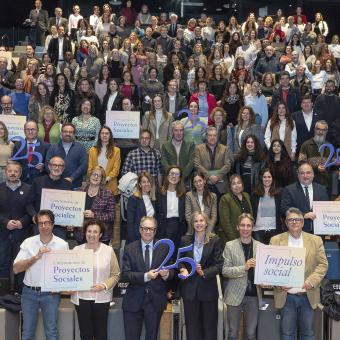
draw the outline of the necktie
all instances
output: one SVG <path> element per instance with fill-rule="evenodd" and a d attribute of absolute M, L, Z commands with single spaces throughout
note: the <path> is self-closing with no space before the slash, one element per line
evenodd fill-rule
<path fill-rule="evenodd" d="M 149 247 L 151 246 L 147 245 L 146 244 L 145 249 L 144 258 L 146 271 L 149 271 L 150 269 L 150 254 Z"/>
<path fill-rule="evenodd" d="M 309 209 L 309 211 L 311 207 L 309 194 L 308 189 L 308 187 L 306 186 L 304 187 L 305 191 L 305 195 L 307 200 L 307 202 Z"/>
<path fill-rule="evenodd" d="M 29 144 L 28 151 L 28 155 L 27 159 L 29 164 L 31 164 L 33 156 L 33 147 L 30 145 Z"/>
<path fill-rule="evenodd" d="M 60 18 L 57 18 L 57 20 L 56 25 L 59 26 L 60 24 Z"/>

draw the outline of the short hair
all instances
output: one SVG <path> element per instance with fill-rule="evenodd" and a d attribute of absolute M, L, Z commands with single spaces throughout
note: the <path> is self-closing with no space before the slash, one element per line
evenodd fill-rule
<path fill-rule="evenodd" d="M 238 178 L 242 183 L 243 185 L 243 180 L 241 176 L 238 174 L 233 174 L 232 176 L 231 174 L 229 181 L 230 185 L 231 185 L 234 179 Z"/>
<path fill-rule="evenodd" d="M 217 133 L 218 133 L 217 128 L 213 126 L 209 126 L 208 128 L 207 126 L 206 132 L 206 136 L 209 132 L 213 131 Z"/>
<path fill-rule="evenodd" d="M 85 220 L 83 224 L 83 232 L 85 236 L 87 230 L 89 226 L 94 225 L 95 225 L 99 226 L 100 230 L 100 234 L 102 234 L 106 231 L 106 227 L 104 223 L 101 221 L 97 219 L 88 219 L 90 220 Z"/>
<path fill-rule="evenodd" d="M 61 128 L 61 132 L 65 127 L 69 126 L 73 128 L 75 132 L 76 130 L 76 128 L 74 124 L 73 123 L 65 122 L 67 123 L 63 123 Z"/>
<path fill-rule="evenodd" d="M 312 101 L 312 96 L 308 94 L 306 94 L 301 97 L 301 102 L 304 100 L 308 100 Z"/>
<path fill-rule="evenodd" d="M 48 216 L 53 225 L 55 222 L 55 216 L 53 212 L 51 210 L 47 209 L 43 209 L 41 210 L 35 215 L 34 219 L 37 225 L 38 221 L 38 218 L 44 216 Z"/>
<path fill-rule="evenodd" d="M 56 158 L 57 158 L 61 159 L 64 163 L 65 166 L 65 161 L 61 156 L 57 155 L 56 155 L 52 157 L 51 157 L 49 161 L 48 160 L 48 164 L 51 164 L 52 160 Z"/>
<path fill-rule="evenodd" d="M 39 131 L 39 129 L 38 124 L 36 120 L 30 119 L 29 119 L 25 122 L 24 126 L 24 130 L 25 129 L 28 123 L 34 123 L 36 126 Z"/>
<path fill-rule="evenodd" d="M 336 85 L 334 80 L 333 79 L 329 79 L 326 81 L 326 85 L 327 83 L 331 83 L 335 86 Z"/>
<path fill-rule="evenodd" d="M 288 76 L 290 79 L 290 75 L 288 71 L 282 71 L 280 74 L 280 79 L 284 76 Z"/>
<path fill-rule="evenodd" d="M 306 165 L 310 166 L 313 170 L 313 167 L 310 161 L 306 160 L 301 160 L 303 161 L 298 162 L 297 170 L 299 171 L 300 167 L 304 166 L 302 165 Z"/>
<path fill-rule="evenodd" d="M 180 127 L 184 128 L 184 124 L 180 121 L 176 120 L 177 121 L 173 121 L 171 125 L 172 125 L 172 129 L 173 129 L 178 126 L 182 126 Z"/>
<path fill-rule="evenodd" d="M 327 127 L 328 130 L 328 125 L 327 121 L 323 120 L 318 120 L 317 122 L 316 120 L 315 127 L 317 124 L 321 124 Z"/>
<path fill-rule="evenodd" d="M 150 216 L 145 216 L 141 218 L 139 227 L 141 228 L 144 221 L 152 221 L 154 223 L 154 227 L 156 228 L 158 227 L 157 222 L 157 221 L 154 217 Z"/>
<path fill-rule="evenodd" d="M 101 173 L 102 179 L 101 177 L 100 186 L 103 187 L 105 185 L 106 181 L 106 174 L 104 168 L 98 165 L 94 167 L 88 174 L 88 182 L 91 176 L 94 171 L 100 171 Z"/>
<path fill-rule="evenodd" d="M 250 221 L 251 219 L 252 225 L 252 227 L 254 227 L 255 221 L 254 217 L 249 213 L 241 213 L 243 214 L 239 215 L 237 222 L 237 225 L 239 225 L 243 219 L 248 218 Z"/>
<path fill-rule="evenodd" d="M 148 133 L 151 138 L 152 134 L 150 130 L 148 129 L 141 129 L 140 136 L 140 138 L 143 133 Z"/>
<path fill-rule="evenodd" d="M 288 214 L 295 214 L 299 215 L 303 217 L 303 214 L 300 209 L 299 209 L 295 207 L 291 207 L 287 209 L 285 214 L 285 218 L 286 218 L 290 215 Z"/>
<path fill-rule="evenodd" d="M 6 164 L 6 168 L 5 166 L 6 170 L 8 166 L 12 165 L 17 166 L 19 166 L 20 170 L 21 171 L 22 171 L 22 167 L 21 163 L 17 162 L 18 161 L 8 160 Z"/>

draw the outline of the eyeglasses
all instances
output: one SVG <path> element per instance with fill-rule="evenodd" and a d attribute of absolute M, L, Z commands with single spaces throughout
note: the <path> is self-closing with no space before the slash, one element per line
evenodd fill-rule
<path fill-rule="evenodd" d="M 31 128 L 26 128 L 23 130 L 30 132 L 34 132 L 38 130 L 34 128 L 29 129 Z"/>
<path fill-rule="evenodd" d="M 327 132 L 328 130 L 326 127 L 325 129 L 319 128 L 315 128 L 316 131 Z"/>
<path fill-rule="evenodd" d="M 287 222 L 291 224 L 295 223 L 294 224 L 303 222 L 305 220 L 302 218 L 289 218 L 288 217 Z"/>
<path fill-rule="evenodd" d="M 64 164 L 50 164 L 52 168 L 64 168 Z"/>
<path fill-rule="evenodd" d="M 44 222 L 39 222 L 37 223 L 38 227 L 47 226 L 51 226 L 52 224 L 52 222 L 50 221 L 42 221 Z"/>
<path fill-rule="evenodd" d="M 154 232 L 156 231 L 156 228 L 145 227 L 141 226 L 140 229 L 144 232 L 151 232 L 149 233 Z"/>
<path fill-rule="evenodd" d="M 91 176 L 94 177 L 98 178 L 102 177 L 102 175 L 97 173 L 92 173 Z"/>
<path fill-rule="evenodd" d="M 168 175 L 172 177 L 179 177 L 182 175 L 180 173 L 174 172 L 169 172 L 169 174 Z"/>

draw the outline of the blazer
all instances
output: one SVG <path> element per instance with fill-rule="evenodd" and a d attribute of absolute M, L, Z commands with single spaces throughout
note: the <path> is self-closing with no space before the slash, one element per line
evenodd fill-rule
<path fill-rule="evenodd" d="M 204 277 L 199 276 L 196 271 L 190 278 L 184 280 L 180 280 L 180 293 L 183 300 L 194 301 L 213 301 L 218 299 L 218 292 L 216 276 L 220 274 L 222 269 L 223 263 L 221 244 L 218 236 L 214 234 L 211 234 L 209 242 L 205 244 L 204 243 L 202 257 L 200 263 L 204 273 Z M 182 238 L 181 247 L 189 246 L 194 243 L 194 235 L 187 235 Z M 181 254 L 186 257 L 194 258 L 193 248 L 192 250 Z M 190 272 L 191 268 L 186 266 L 182 261 L 179 268 L 185 267 Z"/>
<path fill-rule="evenodd" d="M 240 236 L 236 228 L 238 221 L 238 217 L 241 215 L 242 211 L 239 205 L 236 201 L 234 197 L 231 193 L 226 193 L 228 194 L 223 195 L 219 203 L 219 221 L 220 237 L 223 245 L 228 241 L 234 240 Z M 250 212 L 252 215 L 252 208 L 250 198 L 248 193 L 243 192 L 243 199 L 245 199 L 248 204 L 250 208 Z"/>
<path fill-rule="evenodd" d="M 302 145 L 305 141 L 314 137 L 314 131 L 315 125 L 317 121 L 323 119 L 322 115 L 320 113 L 313 111 L 313 115 L 311 127 L 309 131 L 308 132 L 307 126 L 304 119 L 302 111 L 297 111 L 292 114 L 292 117 L 295 123 L 297 135 L 297 141 L 296 154 L 298 154 L 300 149 Z"/>
<path fill-rule="evenodd" d="M 121 162 L 121 158 L 120 149 L 117 147 L 113 147 L 113 152 L 112 157 L 108 158 L 107 163 L 105 168 L 105 172 L 106 176 L 112 179 L 106 184 L 106 188 L 110 190 L 114 195 L 118 194 L 117 178 L 119 174 Z M 89 174 L 94 168 L 94 167 L 98 166 L 98 151 L 96 147 L 92 147 L 89 151 L 88 160 L 89 161 L 87 173 Z"/>
<path fill-rule="evenodd" d="M 200 144 L 195 147 L 194 158 L 194 166 L 196 170 L 202 172 L 207 179 L 209 176 L 209 171 L 216 170 L 218 175 L 221 179 L 216 184 L 217 188 L 220 193 L 224 193 L 228 191 L 228 180 L 227 176 L 230 171 L 233 161 L 233 156 L 231 151 L 229 147 L 221 144 L 217 144 L 215 148 L 215 155 L 214 164 L 211 163 L 211 159 L 208 147 L 204 142 L 204 144 Z"/>
<path fill-rule="evenodd" d="M 183 140 L 181 146 L 177 161 L 177 153 L 175 148 L 171 140 L 170 140 L 162 144 L 161 153 L 161 163 L 163 167 L 165 172 L 167 171 L 169 167 L 176 164 L 180 166 L 182 170 L 182 175 L 185 180 L 190 178 L 192 172 L 194 167 L 193 162 L 193 157 L 195 146 L 193 142 L 187 142 Z"/>
<path fill-rule="evenodd" d="M 51 61 L 55 66 L 58 64 L 59 58 L 59 38 L 52 38 L 49 44 L 48 49 L 48 54 L 50 57 Z M 63 40 L 63 57 L 65 54 L 65 52 L 71 51 L 72 53 L 72 47 L 71 42 L 68 38 L 64 37 Z"/>
<path fill-rule="evenodd" d="M 143 217 L 147 215 L 145 204 L 143 198 L 137 197 L 133 195 L 129 197 L 127 205 L 127 242 L 129 243 L 133 241 L 138 240 L 141 238 L 139 230 L 140 225 L 140 221 Z M 153 206 L 155 211 L 156 216 L 156 206 L 155 201 L 151 200 Z"/>
<path fill-rule="evenodd" d="M 64 27 L 65 33 L 69 32 L 68 31 L 68 19 L 61 17 L 60 20 L 60 26 Z M 51 31 L 51 26 L 57 26 L 56 21 L 57 23 L 56 17 L 50 17 L 49 20 L 48 30 Z"/>
<path fill-rule="evenodd" d="M 165 230 L 164 230 L 167 217 L 167 196 L 166 194 L 164 195 L 160 193 L 157 193 L 156 206 L 156 210 L 157 214 L 156 214 L 158 225 L 158 231 L 157 236 L 158 234 L 160 239 L 161 238 L 165 235 Z M 182 228 L 181 235 L 185 234 L 187 230 L 185 215 L 185 195 L 184 195 L 178 198 L 179 223 L 180 227 Z"/>
<path fill-rule="evenodd" d="M 245 262 L 245 257 L 240 238 L 238 238 L 233 240 L 226 243 L 223 253 L 224 262 L 223 264 L 222 273 L 223 277 L 227 278 L 226 285 L 224 291 L 224 301 L 227 305 L 236 306 L 240 305 L 244 297 L 246 291 L 248 275 L 248 271 L 244 268 Z M 255 258 L 257 246 L 261 243 L 252 238 L 253 252 L 253 257 Z"/>
<path fill-rule="evenodd" d="M 295 87 L 291 86 L 290 86 L 288 91 L 287 100 L 287 105 L 289 109 L 289 112 L 293 113 L 294 112 L 300 109 L 301 101 L 301 97 L 299 89 Z M 272 97 L 271 108 L 273 112 L 273 110 L 279 101 L 283 101 L 282 89 L 281 85 L 279 88 L 275 90 Z"/>
<path fill-rule="evenodd" d="M 276 224 L 276 232 L 279 233 L 283 232 L 282 226 L 282 222 L 281 207 L 281 195 L 276 195 L 274 196 L 275 204 Z M 253 194 L 252 194 L 250 198 L 251 200 L 251 204 L 253 212 L 253 216 L 256 224 L 256 222 L 257 214 L 259 205 L 260 197 L 260 196 Z"/>
<path fill-rule="evenodd" d="M 201 210 L 198 199 L 198 195 L 196 191 L 191 191 L 186 193 L 185 204 L 185 215 L 188 227 L 188 234 L 193 234 L 193 229 L 191 225 L 191 215 L 195 212 Z M 214 232 L 215 227 L 217 220 L 217 197 L 215 193 L 211 193 L 212 198 L 210 207 L 204 203 L 204 213 L 209 217 L 208 224 L 208 228 L 209 232 Z"/>
<path fill-rule="evenodd" d="M 303 245 L 306 249 L 305 268 L 305 273 L 304 277 L 314 288 L 307 290 L 307 296 L 312 309 L 316 309 L 318 304 L 320 301 L 320 284 L 327 272 L 328 267 L 328 263 L 321 237 L 307 233 L 302 232 L 303 241 Z M 274 287 L 274 295 L 275 307 L 280 309 L 284 307 L 288 293 L 284 291 L 279 287 Z M 270 245 L 288 246 L 288 232 L 273 236 L 270 242 Z"/>
<path fill-rule="evenodd" d="M 143 257 L 142 245 L 140 239 L 125 246 L 123 258 L 122 273 L 122 282 L 129 282 L 126 293 L 123 297 L 122 307 L 124 311 L 132 312 L 136 312 L 142 309 L 145 295 L 148 295 L 151 300 L 154 311 L 161 312 L 166 308 L 167 302 L 167 294 L 166 281 L 171 280 L 174 274 L 173 270 L 170 270 L 167 280 L 163 280 L 159 275 L 156 279 L 144 282 L 144 275 L 146 272 L 145 263 Z M 164 245 L 161 245 L 153 251 L 151 269 L 158 269 L 168 253 L 168 247 Z M 155 243 L 158 240 L 154 240 Z"/>
<path fill-rule="evenodd" d="M 122 104 L 123 96 L 118 92 L 116 97 L 112 105 L 110 110 L 113 111 L 121 111 L 122 109 Z M 101 115 L 103 118 L 105 122 L 106 120 L 106 115 L 108 100 L 109 102 L 110 93 L 108 93 L 104 96 L 102 106 Z"/>
<path fill-rule="evenodd" d="M 291 206 L 300 209 L 303 214 L 305 214 L 310 211 L 304 191 L 300 183 L 296 181 L 296 183 L 291 184 L 284 188 L 282 192 L 281 205 L 281 212 L 284 216 L 286 212 Z M 324 186 L 317 183 L 313 182 L 313 201 L 328 201 L 329 197 L 327 191 L 327 190 Z M 313 232 L 313 225 L 312 220 L 306 219 L 305 218 L 303 230 L 307 232 Z"/>
<path fill-rule="evenodd" d="M 178 112 L 183 109 L 187 106 L 187 103 L 186 98 L 179 93 L 177 92 L 175 99 L 175 112 L 171 115 L 173 115 L 173 119 L 175 120 L 183 118 L 183 115 L 182 117 L 178 117 Z M 169 111 L 169 95 L 167 91 L 164 96 L 164 106 L 167 111 Z"/>
<path fill-rule="evenodd" d="M 25 138 L 25 144 L 22 150 L 18 152 L 20 148 L 20 143 L 15 143 L 13 151 L 13 156 L 16 155 L 16 157 L 24 157 L 18 160 L 22 167 L 22 171 L 21 180 L 26 183 L 31 184 L 35 178 L 46 174 L 44 166 L 41 172 L 34 167 L 29 167 L 28 159 L 25 155 L 27 154 L 27 141 Z M 41 163 L 45 164 L 46 155 L 51 144 L 46 143 L 39 139 L 36 141 L 41 144 L 35 147 L 31 163 L 31 165 L 35 166 L 39 163 L 38 159 L 35 155 L 35 153 L 40 153 L 42 157 Z"/>
<path fill-rule="evenodd" d="M 36 13 L 36 9 L 31 9 L 29 15 L 29 19 L 36 22 L 36 26 L 31 26 L 34 27 L 39 27 L 41 30 L 46 31 L 48 28 L 48 14 L 47 10 L 41 9 L 40 9 L 38 14 Z"/>
<path fill-rule="evenodd" d="M 171 140 L 172 136 L 172 126 L 173 118 L 171 114 L 167 112 L 167 119 L 162 115 L 160 123 L 158 130 L 158 138 L 156 138 L 157 132 L 157 122 L 155 117 L 153 118 L 150 117 L 150 111 L 146 111 L 142 121 L 142 129 L 148 129 L 151 133 L 151 140 L 150 147 L 160 150 L 163 144 L 167 141 Z"/>

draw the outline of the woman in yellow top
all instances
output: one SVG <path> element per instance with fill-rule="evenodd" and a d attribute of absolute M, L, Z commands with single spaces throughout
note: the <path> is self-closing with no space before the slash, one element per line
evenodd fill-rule
<path fill-rule="evenodd" d="M 100 130 L 98 135 L 97 144 L 89 149 L 89 157 L 88 174 L 98 165 L 105 169 L 106 179 L 106 187 L 113 192 L 114 196 L 118 194 L 117 182 L 117 178 L 119 174 L 121 162 L 120 149 L 114 145 L 114 141 L 113 136 L 111 129 L 107 126 L 103 126 Z"/>

